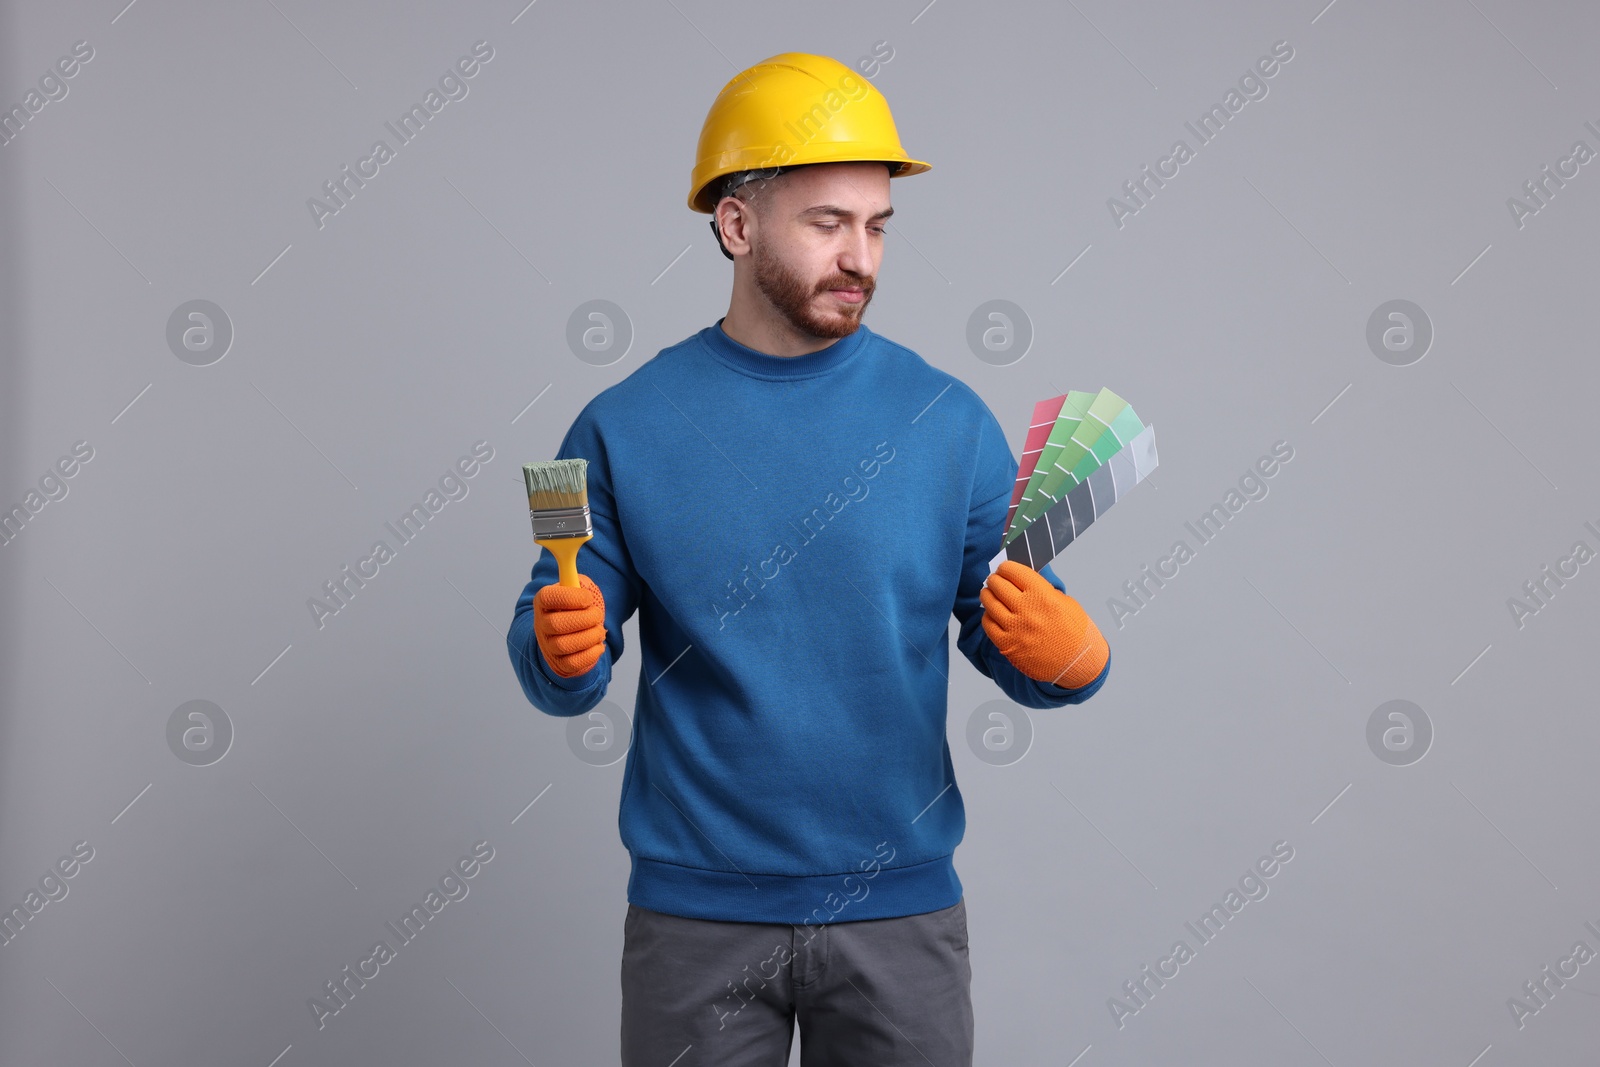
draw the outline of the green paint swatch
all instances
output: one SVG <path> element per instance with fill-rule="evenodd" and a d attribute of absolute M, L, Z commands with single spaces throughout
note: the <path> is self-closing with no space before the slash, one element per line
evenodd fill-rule
<path fill-rule="evenodd" d="M 1013 514 L 1011 523 L 1005 536 L 1007 542 L 1029 524 L 1050 505 L 1051 501 L 1039 496 L 1038 490 L 1050 473 L 1055 459 L 1070 440 L 1080 421 L 1094 399 L 1094 394 L 1081 391 L 1069 391 L 1058 416 L 1041 451 L 1023 494 Z"/>
<path fill-rule="evenodd" d="M 1078 406 L 1069 424 L 1059 419 L 1051 434 L 1051 442 L 1055 441 L 1059 431 L 1065 431 L 1066 439 L 1048 460 L 1049 443 L 1041 456 L 1024 498 L 1004 539 L 1008 543 L 1090 476 L 1144 428 L 1131 406 L 1108 388 L 1094 395 L 1086 407 Z M 1075 397 L 1090 397 L 1085 393 L 1070 393 L 1069 402 Z M 1063 418 L 1068 405 L 1063 405 Z"/>

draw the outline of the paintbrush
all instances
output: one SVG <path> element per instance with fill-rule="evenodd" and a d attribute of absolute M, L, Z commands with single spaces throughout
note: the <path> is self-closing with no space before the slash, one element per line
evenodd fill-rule
<path fill-rule="evenodd" d="M 587 500 L 586 459 L 571 459 L 525 463 L 523 467 L 534 538 L 537 544 L 549 550 L 559 563 L 559 585 L 571 587 L 580 587 L 577 559 L 579 547 L 593 537 L 591 518 Z"/>

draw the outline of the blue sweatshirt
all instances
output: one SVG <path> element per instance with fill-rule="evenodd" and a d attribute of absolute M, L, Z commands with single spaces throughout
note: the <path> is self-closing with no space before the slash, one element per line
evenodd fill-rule
<path fill-rule="evenodd" d="M 623 651 L 623 622 L 638 611 L 641 667 L 620 797 L 618 830 L 632 861 L 626 899 L 639 907 L 695 918 L 801 924 L 904 916 L 950 907 L 963 893 L 952 860 L 966 823 L 946 735 L 950 616 L 957 618 L 960 651 L 1012 701 L 1036 709 L 1083 702 L 1099 689 L 1110 667 L 1078 690 L 1029 679 L 1003 657 L 982 628 L 981 590 L 1000 545 L 1018 466 L 995 416 L 969 386 L 864 326 L 820 351 L 797 357 L 774 357 L 731 340 L 719 321 L 652 358 L 581 409 L 555 458 L 585 458 L 593 534 L 577 561 L 605 596 L 606 649 L 590 671 L 570 679 L 552 673 L 533 634 L 533 594 L 558 579 L 555 557 L 541 548 L 506 635 L 510 657 L 528 701 L 551 716 L 577 716 L 600 703 Z M 1041 573 L 1059 590 L 1063 585 L 1047 565 Z"/>

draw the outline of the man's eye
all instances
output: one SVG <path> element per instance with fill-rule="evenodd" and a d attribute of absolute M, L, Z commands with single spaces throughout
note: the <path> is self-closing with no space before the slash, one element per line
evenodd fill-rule
<path fill-rule="evenodd" d="M 832 232 L 838 229 L 838 223 L 816 223 L 817 227 L 825 232 Z M 886 231 L 881 227 L 868 227 L 868 232 L 879 237 L 883 236 Z"/>

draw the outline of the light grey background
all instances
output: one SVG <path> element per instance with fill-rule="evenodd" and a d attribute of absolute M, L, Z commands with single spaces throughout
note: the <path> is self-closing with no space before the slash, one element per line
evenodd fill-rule
<path fill-rule="evenodd" d="M 710 100 L 735 71 L 782 50 L 821 52 L 851 65 L 885 41 L 894 57 L 876 73 L 908 151 L 934 170 L 892 184 L 895 213 L 869 325 L 978 389 L 1020 449 L 1033 401 L 1067 389 L 1115 388 L 1158 430 L 1161 468 L 1054 565 L 1115 649 L 1109 682 L 1086 705 L 1030 714 L 1032 748 L 996 766 L 968 748 L 968 717 L 1000 694 L 957 655 L 948 730 L 970 823 L 956 860 L 968 900 L 980 1064 L 1578 1064 L 1593 1056 L 1600 963 L 1591 962 L 1519 1029 L 1506 1002 L 1600 923 L 1594 701 L 1599 574 L 1590 563 L 1519 629 L 1506 602 L 1580 540 L 1600 549 L 1600 482 L 1592 458 L 1598 174 L 1592 162 L 1519 228 L 1505 202 L 1600 123 L 1592 5 L 1470 0 L 1309 3 L 729 3 L 177 4 L 89 4 L 0 3 L 0 105 L 11 107 L 79 39 L 95 56 L 0 155 L 0 505 L 9 510 L 80 439 L 95 456 L 0 554 L 0 902 L 9 910 L 77 840 L 95 855 L 0 953 L 0 1064 L 248 1064 L 615 1063 L 627 858 L 615 830 L 621 762 L 592 767 L 519 691 L 502 638 L 534 557 L 518 466 L 549 457 L 586 400 L 725 311 L 731 270 L 685 199 L 695 140 Z M 307 1004 L 480 839 L 496 850 L 470 888 L 320 1031 Z M 320 230 L 305 205 L 481 39 L 495 51 L 468 87 Z M 495 458 L 321 630 L 306 604 L 480 439 Z M 1295 54 L 1225 129 L 1119 229 L 1106 204 L 1281 39 Z M 1295 858 L 1121 1029 L 1107 1004 L 1280 839 Z M 1295 457 L 1120 628 L 1109 603 L 1280 440 Z M 636 330 L 627 356 L 595 368 L 566 347 L 568 315 L 593 298 L 617 302 Z M 966 348 L 967 316 L 990 298 L 1016 302 L 1035 331 L 1026 357 L 998 368 Z M 1425 358 L 1397 368 L 1367 348 L 1367 318 L 1393 298 L 1420 304 L 1436 332 Z M 168 316 L 194 298 L 218 303 L 236 332 L 225 358 L 196 368 L 167 348 Z M 1435 730 L 1424 759 L 1392 767 L 1367 747 L 1367 719 L 1389 699 L 1415 701 Z M 168 717 L 197 698 L 220 705 L 236 733 L 219 763 L 188 766 L 167 746 Z M 631 710 L 639 662 L 634 624 L 608 700 Z"/>

